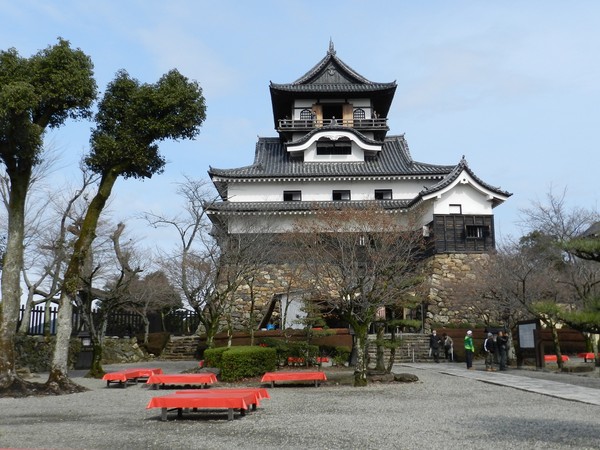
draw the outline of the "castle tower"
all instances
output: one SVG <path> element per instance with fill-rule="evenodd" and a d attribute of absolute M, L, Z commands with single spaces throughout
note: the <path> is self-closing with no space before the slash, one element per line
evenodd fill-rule
<path fill-rule="evenodd" d="M 208 173 L 220 196 L 220 201 L 207 205 L 206 210 L 220 239 L 261 229 L 269 233 L 284 233 L 298 220 L 309 220 L 314 209 L 335 205 L 364 205 L 375 204 L 390 212 L 406 211 L 419 205 L 425 212 L 421 225 L 424 237 L 429 240 L 432 255 L 481 254 L 491 250 L 495 247 L 493 209 L 505 201 L 511 194 L 488 184 L 476 176 L 462 156 L 455 165 L 443 165 L 421 162 L 413 159 L 404 135 L 390 135 L 387 117 L 398 85 L 394 82 L 372 82 L 351 68 L 337 56 L 332 42 L 325 57 L 295 82 L 280 84 L 271 82 L 270 89 L 276 137 L 260 137 L 256 143 L 254 163 L 248 166 L 229 169 L 210 168 Z M 263 307 L 273 299 L 284 295 L 276 280 L 282 273 L 268 275 L 271 282 L 264 291 Z"/>

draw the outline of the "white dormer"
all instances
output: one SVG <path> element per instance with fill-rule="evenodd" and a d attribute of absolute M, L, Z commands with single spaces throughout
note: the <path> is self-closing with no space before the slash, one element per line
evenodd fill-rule
<path fill-rule="evenodd" d="M 315 133 L 307 139 L 295 143 L 291 142 L 287 144 L 287 152 L 296 157 L 302 156 L 304 162 L 364 162 L 367 156 L 372 156 L 381 151 L 382 145 L 378 143 L 363 141 L 355 132 L 342 130 L 338 126 L 335 129 L 329 130 L 324 129 Z"/>

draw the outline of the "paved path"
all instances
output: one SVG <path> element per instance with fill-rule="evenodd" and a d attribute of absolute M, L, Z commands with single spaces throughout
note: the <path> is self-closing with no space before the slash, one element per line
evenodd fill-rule
<path fill-rule="evenodd" d="M 424 370 L 430 370 L 449 375 L 472 379 L 488 383 L 536 393 L 553 397 L 585 403 L 600 406 L 600 389 L 579 386 L 572 384 L 536 378 L 531 378 L 522 374 L 518 375 L 510 372 L 489 372 L 482 370 L 468 370 L 464 367 L 452 364 L 410 363 L 398 364 L 401 366 Z"/>

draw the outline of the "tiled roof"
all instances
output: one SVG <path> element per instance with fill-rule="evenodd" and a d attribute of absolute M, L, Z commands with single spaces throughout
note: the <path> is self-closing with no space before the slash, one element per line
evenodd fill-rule
<path fill-rule="evenodd" d="M 444 177 L 451 173 L 455 166 L 430 164 L 414 161 L 411 156 L 405 138 L 401 136 L 389 136 L 384 140 L 382 150 L 378 155 L 361 162 L 307 162 L 296 160 L 289 155 L 279 138 L 259 138 L 256 147 L 254 164 L 248 166 L 231 169 L 219 169 L 210 167 L 208 172 L 211 177 L 230 179 L 276 178 L 333 177 L 401 177 L 409 176 Z"/>
<path fill-rule="evenodd" d="M 343 126 L 339 124 L 329 124 L 322 127 L 312 129 L 311 131 L 303 135 L 295 141 L 290 141 L 285 144 L 288 145 L 299 145 L 304 143 L 308 141 L 314 135 L 324 131 L 340 131 L 349 132 L 359 137 L 361 141 L 368 144 L 379 145 L 381 144 L 381 141 L 369 138 L 360 132 L 355 129 L 351 127 Z"/>
<path fill-rule="evenodd" d="M 269 213 L 277 212 L 282 213 L 298 213 L 316 211 L 320 209 L 368 208 L 375 204 L 382 209 L 390 211 L 397 210 L 403 210 L 410 206 L 415 200 L 372 200 L 368 201 L 335 201 L 321 202 L 299 201 L 261 202 L 220 202 L 208 203 L 204 205 L 207 211 L 214 213 L 234 213 L 238 214 Z"/>
<path fill-rule="evenodd" d="M 368 84 L 332 83 L 325 83 L 301 85 L 293 84 L 279 84 L 271 83 L 270 87 L 275 90 L 292 92 L 317 93 L 325 92 L 330 93 L 340 92 L 341 93 L 363 93 L 384 90 L 392 88 L 396 86 L 395 83 L 372 83 Z"/>
<path fill-rule="evenodd" d="M 474 174 L 474 172 L 469 167 L 467 162 L 464 157 L 461 160 L 445 178 L 436 184 L 422 190 L 419 194 L 419 196 L 427 195 L 441 190 L 454 182 L 464 170 L 483 187 L 497 194 L 508 197 L 512 195 L 512 194 L 497 187 L 492 186 L 486 183 Z"/>
<path fill-rule="evenodd" d="M 364 77 L 357 72 L 337 57 L 332 43 L 330 43 L 329 49 L 325 57 L 306 73 L 302 76 L 292 83 L 280 84 L 271 82 L 270 87 L 272 90 L 276 90 L 292 92 L 319 93 L 327 92 L 329 93 L 342 92 L 347 93 L 358 92 L 369 92 L 392 89 L 395 90 L 396 86 L 396 82 L 383 83 L 373 82 Z M 333 80 L 329 77 L 323 75 L 333 70 L 336 74 Z"/>

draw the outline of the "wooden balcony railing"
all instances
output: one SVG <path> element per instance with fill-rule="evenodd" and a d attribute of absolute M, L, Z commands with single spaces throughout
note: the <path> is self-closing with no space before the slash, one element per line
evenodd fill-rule
<path fill-rule="evenodd" d="M 300 131 L 309 130 L 315 128 L 320 128 L 333 125 L 339 125 L 364 130 L 381 130 L 387 128 L 387 118 L 373 118 L 371 119 L 357 119 L 353 120 L 331 119 L 320 120 L 306 119 L 280 119 L 278 123 L 280 131 Z"/>

